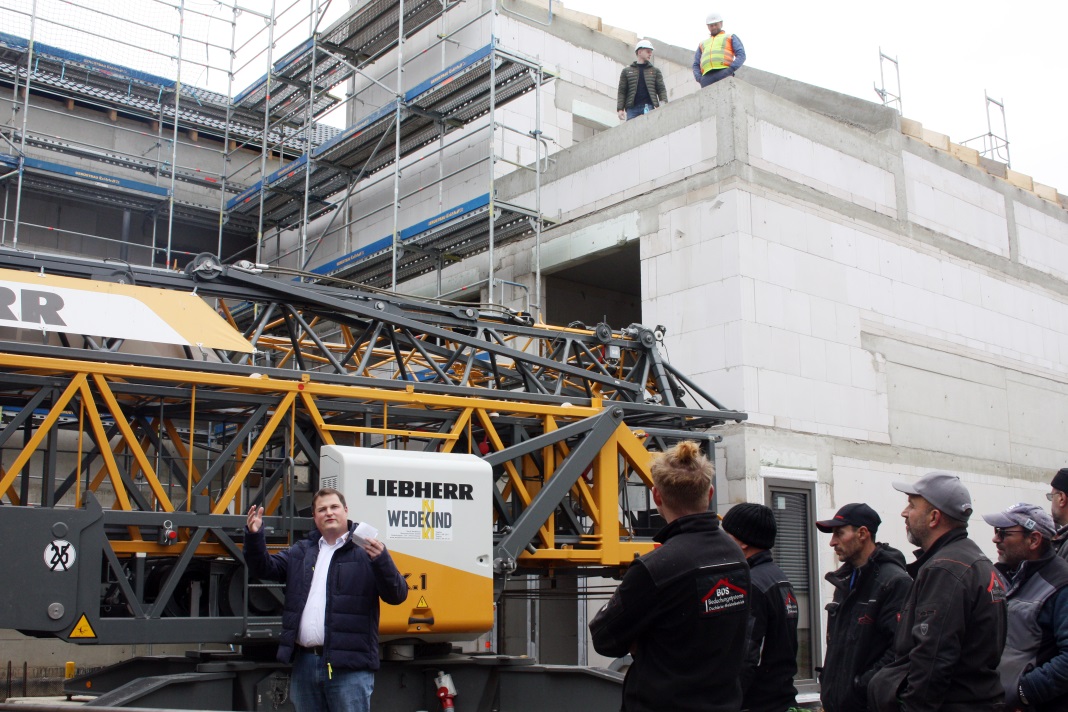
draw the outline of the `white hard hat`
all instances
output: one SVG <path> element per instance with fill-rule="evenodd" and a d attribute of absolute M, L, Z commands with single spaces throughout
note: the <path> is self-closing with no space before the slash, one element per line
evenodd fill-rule
<path fill-rule="evenodd" d="M 706 25 L 714 24 L 723 22 L 723 18 L 721 14 L 713 12 L 709 14 L 706 18 Z"/>
<path fill-rule="evenodd" d="M 644 49 L 655 50 L 651 42 L 645 39 L 638 41 L 635 47 L 635 53 L 637 50 Z"/>

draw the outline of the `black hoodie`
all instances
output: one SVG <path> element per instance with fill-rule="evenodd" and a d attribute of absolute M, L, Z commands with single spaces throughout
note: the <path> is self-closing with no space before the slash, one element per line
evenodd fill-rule
<path fill-rule="evenodd" d="M 847 563 L 824 577 L 835 587 L 833 601 L 826 606 L 828 617 L 826 654 L 820 679 L 821 701 L 826 712 L 868 712 L 866 685 L 876 671 L 892 659 L 891 647 L 897 630 L 898 617 L 913 581 L 906 570 L 906 559 L 901 552 L 884 544 L 877 544 L 874 552 L 863 566 L 856 568 Z"/>

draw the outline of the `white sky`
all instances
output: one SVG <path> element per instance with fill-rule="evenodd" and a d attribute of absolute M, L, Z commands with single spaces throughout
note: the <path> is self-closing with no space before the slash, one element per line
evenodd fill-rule
<path fill-rule="evenodd" d="M 1068 195 L 1068 89 L 1064 81 L 1068 58 L 1068 0 L 1026 0 L 1010 3 L 981 0 L 896 0 L 878 3 L 861 0 L 758 1 L 729 3 L 710 0 L 564 0 L 566 8 L 600 16 L 606 23 L 675 45 L 694 49 L 707 32 L 703 23 L 707 14 L 714 11 L 725 16 L 725 28 L 743 41 L 750 66 L 878 103 L 872 84 L 879 81 L 879 49 L 900 62 L 904 115 L 958 143 L 988 132 L 983 93 L 1005 102 L 1012 167 Z M 1002 136 L 1000 112 L 991 115 L 995 133 Z M 887 88 L 893 91 L 892 64 L 885 64 Z"/>
<path fill-rule="evenodd" d="M 743 39 L 750 66 L 872 101 L 879 101 L 872 86 L 879 78 L 878 48 L 900 61 L 904 115 L 960 143 L 988 132 L 983 90 L 1005 103 L 1013 168 L 1068 195 L 1068 93 L 1062 80 L 1068 61 L 1068 0 L 1025 0 L 1012 4 L 981 0 L 898 0 L 879 4 L 862 0 L 763 1 L 744 3 L 721 3 L 711 0 L 564 0 L 564 7 L 600 16 L 608 23 L 659 41 L 690 48 L 707 34 L 703 20 L 711 10 L 724 14 L 727 30 Z M 37 0 L 37 40 L 167 77 L 175 74 L 177 0 Z M 186 0 L 184 58 L 222 69 L 229 66 L 228 47 L 238 47 L 233 85 L 228 87 L 225 72 L 189 64 L 183 69 L 183 82 L 235 94 L 266 71 L 264 22 L 245 12 L 238 19 L 238 32 L 231 40 L 228 4 L 270 10 L 270 0 Z M 275 60 L 309 34 L 308 1 L 275 0 L 280 15 Z M 30 13 L 34 0 L 0 0 L 0 30 L 28 37 Z M 348 0 L 320 1 L 327 11 L 319 27 L 325 27 L 348 8 Z M 887 89 L 896 90 L 890 63 L 885 64 Z M 999 111 L 992 114 L 994 132 L 1003 136 Z M 210 37 L 215 48 L 197 42 L 196 37 Z M 100 35 L 115 37 L 117 42 L 101 41 Z"/>

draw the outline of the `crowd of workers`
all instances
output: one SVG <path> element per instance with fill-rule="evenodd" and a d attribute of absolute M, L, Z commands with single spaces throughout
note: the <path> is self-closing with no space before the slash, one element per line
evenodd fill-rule
<path fill-rule="evenodd" d="M 621 71 L 617 93 L 617 113 L 620 120 L 629 120 L 650 112 L 669 100 L 662 72 L 652 64 L 653 44 L 644 38 L 635 45 L 636 60 Z M 728 35 L 723 29 L 723 17 L 718 13 L 711 13 L 705 18 L 710 36 L 702 40 L 695 52 L 692 66 L 694 78 L 703 88 L 733 75 L 744 63 L 746 58 L 744 46 L 737 35 Z"/>
<path fill-rule="evenodd" d="M 1068 705 L 1068 470 L 1064 468 L 1051 480 L 1050 511 L 1024 502 L 982 517 L 992 528 L 999 561 L 994 565 L 969 537 L 972 497 L 957 475 L 932 471 L 913 483 L 892 483 L 908 499 L 902 515 L 908 540 L 917 547 L 915 562 L 876 538 L 883 520 L 868 503 L 846 503 L 832 518 L 817 522 L 843 565 L 825 576 L 835 590 L 827 609 L 826 655 L 819 673 L 821 701 L 826 712 L 1064 712 Z M 606 656 L 633 656 L 623 687 L 623 711 L 784 712 L 794 709 L 800 605 L 788 578 L 772 559 L 778 528 L 773 510 L 759 503 L 737 503 L 721 518 L 709 508 L 714 495 L 712 464 L 690 440 L 654 457 L 652 498 L 666 524 L 655 538 L 661 546 L 631 564 L 614 594 L 589 624 L 595 650 Z M 379 663 L 378 632 L 379 601 L 399 605 L 409 589 L 382 542 L 357 536 L 342 493 L 324 488 L 313 499 L 314 532 L 282 553 L 268 554 L 262 529 L 263 508 L 251 507 L 247 518 L 245 555 L 251 575 L 287 582 L 278 659 L 293 666 L 291 694 L 299 712 L 367 712 Z"/>
<path fill-rule="evenodd" d="M 882 520 L 868 503 L 846 503 L 832 518 L 815 523 L 827 535 L 842 566 L 825 576 L 835 589 L 828 606 L 826 654 L 818 675 L 824 712 L 1066 712 L 1068 706 L 1068 481 L 1068 467 L 1051 479 L 1051 511 L 1024 502 L 982 517 L 992 528 L 999 561 L 994 565 L 969 537 L 972 497 L 957 475 L 932 471 L 913 483 L 894 482 L 893 487 L 908 496 L 902 515 L 908 540 L 918 548 L 910 565 L 901 552 L 875 540 Z M 661 546 L 632 564 L 613 596 L 589 624 L 594 646 L 603 656 L 633 655 L 624 685 L 622 709 L 628 712 L 663 710 L 721 712 L 786 712 L 794 708 L 799 606 L 790 583 L 771 557 L 777 529 L 773 510 L 757 503 L 736 504 L 721 520 L 708 509 L 714 492 L 712 464 L 689 441 L 657 456 L 652 471 L 654 501 L 667 524 L 656 537 Z"/>

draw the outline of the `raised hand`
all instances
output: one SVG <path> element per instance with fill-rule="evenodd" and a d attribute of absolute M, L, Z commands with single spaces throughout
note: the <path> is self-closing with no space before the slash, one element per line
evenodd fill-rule
<path fill-rule="evenodd" d="M 262 527 L 262 518 L 265 508 L 254 505 L 248 511 L 246 526 L 251 533 L 256 533 L 260 531 Z"/>

